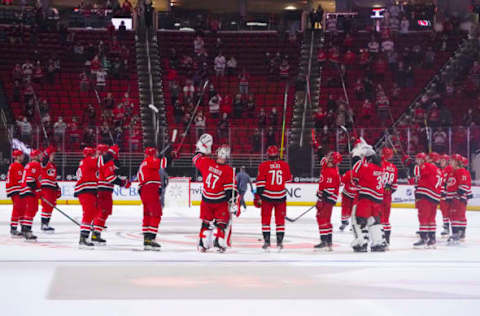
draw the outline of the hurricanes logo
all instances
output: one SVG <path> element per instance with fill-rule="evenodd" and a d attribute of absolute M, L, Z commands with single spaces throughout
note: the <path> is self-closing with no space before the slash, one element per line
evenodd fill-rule
<path fill-rule="evenodd" d="M 52 177 L 55 176 L 55 170 L 53 169 L 49 169 L 47 172 L 48 176 Z"/>
<path fill-rule="evenodd" d="M 176 199 L 180 198 L 184 196 L 184 191 L 182 186 L 178 184 L 169 184 L 167 188 L 167 196 Z"/>

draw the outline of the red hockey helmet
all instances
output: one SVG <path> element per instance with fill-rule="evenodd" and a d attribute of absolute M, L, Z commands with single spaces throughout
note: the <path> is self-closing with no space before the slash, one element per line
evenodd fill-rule
<path fill-rule="evenodd" d="M 427 158 L 427 154 L 423 152 L 418 153 L 415 157 L 415 159 L 421 159 L 425 160 Z"/>
<path fill-rule="evenodd" d="M 31 154 L 30 152 L 30 157 L 33 158 L 37 158 L 41 155 L 41 151 L 36 149 L 32 149 Z"/>
<path fill-rule="evenodd" d="M 156 148 L 152 147 L 147 147 L 145 150 L 145 155 L 148 156 L 155 156 L 157 152 Z"/>
<path fill-rule="evenodd" d="M 446 160 L 448 162 L 450 160 L 450 156 L 446 154 L 444 154 L 440 156 L 441 161 L 442 160 Z"/>
<path fill-rule="evenodd" d="M 331 152 L 329 155 L 329 159 L 333 164 L 337 165 L 341 162 L 343 158 L 342 155 L 338 152 Z"/>
<path fill-rule="evenodd" d="M 279 155 L 279 151 L 277 146 L 273 145 L 272 145 L 267 148 L 267 156 L 270 157 L 278 157 Z"/>
<path fill-rule="evenodd" d="M 428 156 L 431 161 L 435 163 L 439 161 L 440 159 L 440 155 L 436 152 L 430 152 Z"/>
<path fill-rule="evenodd" d="M 382 150 L 382 155 L 383 159 L 388 160 L 392 159 L 393 157 L 393 150 L 391 148 L 385 147 Z"/>
<path fill-rule="evenodd" d="M 20 150 L 14 150 L 12 153 L 12 157 L 16 158 L 19 157 L 23 155 L 23 152 Z"/>
<path fill-rule="evenodd" d="M 109 149 L 108 145 L 104 144 L 98 144 L 96 148 L 97 151 L 101 153 L 105 153 Z"/>
<path fill-rule="evenodd" d="M 95 155 L 95 149 L 91 147 L 85 147 L 83 150 L 83 156 L 86 157 Z"/>
<path fill-rule="evenodd" d="M 468 166 L 469 162 L 468 158 L 467 158 L 463 156 L 461 156 L 461 162 L 463 165 L 464 166 Z"/>
<path fill-rule="evenodd" d="M 451 160 L 454 160 L 458 162 L 461 162 L 462 158 L 463 157 L 459 154 L 454 154 L 451 156 Z"/>

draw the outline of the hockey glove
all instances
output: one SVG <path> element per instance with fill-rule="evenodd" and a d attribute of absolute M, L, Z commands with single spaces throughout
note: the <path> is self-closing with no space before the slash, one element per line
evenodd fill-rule
<path fill-rule="evenodd" d="M 230 201 L 229 204 L 229 208 L 230 214 L 235 215 L 237 217 L 239 217 L 241 212 L 239 205 L 239 201 L 238 200 L 236 201 Z"/>
<path fill-rule="evenodd" d="M 260 196 L 261 195 L 255 194 L 254 197 L 254 206 L 258 208 L 261 208 L 262 204 L 262 202 Z"/>
<path fill-rule="evenodd" d="M 211 152 L 211 148 L 213 144 L 213 137 L 209 134 L 202 134 L 196 144 L 196 151 L 202 153 L 206 155 L 209 155 Z"/>
<path fill-rule="evenodd" d="M 61 189 L 57 183 L 56 187 L 57 185 L 56 192 L 56 199 L 59 199 L 60 198 L 62 194 Z"/>
<path fill-rule="evenodd" d="M 126 188 L 126 189 L 130 188 L 131 184 L 131 183 L 128 178 L 122 178 L 124 177 L 120 178 L 121 182 L 121 185 L 119 186 Z"/>

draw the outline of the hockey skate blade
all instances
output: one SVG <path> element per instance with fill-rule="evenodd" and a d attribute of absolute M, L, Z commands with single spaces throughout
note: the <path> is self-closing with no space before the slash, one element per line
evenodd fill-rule
<path fill-rule="evenodd" d="M 83 250 L 95 250 L 95 246 L 79 245 L 78 244 L 78 249 Z"/>
<path fill-rule="evenodd" d="M 144 246 L 144 251 L 148 251 L 159 252 L 161 250 L 160 247 Z"/>
<path fill-rule="evenodd" d="M 42 230 L 40 231 L 44 234 L 50 235 L 55 233 L 55 232 L 53 229 L 52 231 L 48 230 Z"/>
<path fill-rule="evenodd" d="M 106 242 L 91 241 L 94 245 L 95 247 L 99 246 L 97 247 L 105 247 L 107 246 Z"/>

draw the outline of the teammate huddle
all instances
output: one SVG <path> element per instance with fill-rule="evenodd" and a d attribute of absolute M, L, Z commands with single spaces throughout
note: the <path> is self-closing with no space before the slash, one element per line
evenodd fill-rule
<path fill-rule="evenodd" d="M 337 152 L 330 152 L 322 160 L 316 207 L 320 242 L 314 248 L 332 250 L 333 228 L 330 216 L 339 196 L 340 184 L 344 185 L 342 193 L 341 232 L 347 227 L 351 218 L 354 237 L 352 247 L 355 252 L 374 252 L 385 251 L 389 247 L 391 227 L 389 219 L 393 192 L 397 190 L 398 170 L 390 161 L 393 157 L 393 151 L 387 147 L 382 150 L 381 156 L 360 138 L 351 152 L 353 167 L 341 177 L 338 168 L 343 156 Z M 465 168 L 468 163 L 467 159 L 457 154 L 450 157 L 445 155 L 418 153 L 414 161 L 407 159 L 403 162 L 415 174 L 410 183 L 415 185 L 415 196 L 419 222 L 419 239 L 413 247 L 434 247 L 436 243 L 436 228 L 435 217 L 438 203 L 443 215 L 443 235 L 449 235 L 448 242 L 452 244 L 465 239 L 466 219 L 466 205 L 472 195 L 470 174 Z M 240 200 L 236 184 L 236 171 L 226 163 L 230 156 L 230 148 L 226 145 L 218 146 L 215 159 L 211 158 L 213 139 L 210 134 L 202 134 L 197 143 L 193 163 L 203 177 L 202 200 L 200 206 L 201 225 L 198 246 L 199 251 L 204 252 L 211 248 L 223 253 L 231 244 L 233 216 L 240 216 Z M 7 195 L 12 199 L 11 236 L 33 240 L 37 238 L 32 232 L 33 219 L 38 210 L 38 199 L 42 202 L 42 231 L 53 232 L 53 228 L 49 226 L 51 214 L 61 193 L 56 180 L 57 172 L 53 162 L 55 151 L 52 146 L 43 151 L 31 150 L 30 161 L 23 167 L 24 154 L 16 149 L 13 153 L 14 161 L 10 166 L 6 185 Z M 79 244 L 80 248 L 91 248 L 95 245 L 105 245 L 107 241 L 100 236 L 108 218 L 112 213 L 112 194 L 114 185 L 130 188 L 130 182 L 119 174 L 119 147 L 100 144 L 95 148 L 86 147 L 78 168 L 74 196 L 78 198 L 83 210 Z M 259 165 L 254 200 L 254 205 L 261 209 L 262 234 L 264 239 L 263 250 L 271 248 L 271 224 L 272 212 L 275 217 L 276 245 L 279 250 L 283 249 L 286 211 L 286 184 L 293 180 L 288 164 L 280 158 L 277 146 L 270 146 L 267 150 L 267 160 Z M 145 250 L 160 250 L 160 245 L 155 241 L 162 215 L 160 170 L 166 168 L 170 161 L 178 155 L 174 151 L 159 158 L 156 148 L 148 147 L 145 151 L 145 157 L 138 170 L 139 193 L 143 206 L 143 233 Z M 21 232 L 16 228 L 21 224 Z"/>

